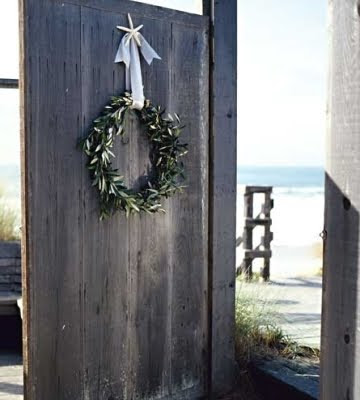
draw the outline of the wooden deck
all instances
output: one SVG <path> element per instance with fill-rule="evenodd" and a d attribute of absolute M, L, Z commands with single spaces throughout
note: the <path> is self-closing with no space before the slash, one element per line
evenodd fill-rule
<path fill-rule="evenodd" d="M 14 353 L 10 353 L 0 352 L 0 400 L 23 400 L 23 374 L 22 357 L 18 354 Z"/>

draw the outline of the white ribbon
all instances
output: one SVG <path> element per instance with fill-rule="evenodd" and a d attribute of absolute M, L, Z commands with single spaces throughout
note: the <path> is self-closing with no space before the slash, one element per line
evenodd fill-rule
<path fill-rule="evenodd" d="M 141 25 L 136 28 L 135 29 L 130 15 L 128 13 L 128 17 L 130 28 L 119 26 L 117 26 L 118 29 L 127 32 L 123 37 L 120 43 L 115 59 L 115 63 L 124 62 L 126 70 L 126 90 L 132 92 L 133 103 L 132 108 L 140 110 L 144 107 L 144 97 L 142 76 L 139 49 L 145 60 L 150 65 L 153 59 L 161 59 L 160 57 L 139 32 L 143 25 Z"/>

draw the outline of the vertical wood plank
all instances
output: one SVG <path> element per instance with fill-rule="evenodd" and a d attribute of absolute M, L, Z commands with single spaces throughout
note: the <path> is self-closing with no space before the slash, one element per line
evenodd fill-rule
<path fill-rule="evenodd" d="M 22 291 L 23 311 L 22 334 L 23 368 L 24 396 L 30 397 L 29 366 L 32 361 L 30 357 L 30 348 L 29 343 L 31 331 L 30 330 L 30 317 L 29 298 L 30 294 L 29 269 L 29 238 L 28 207 L 28 176 L 25 172 L 27 163 L 27 155 L 26 134 L 29 122 L 26 114 L 27 110 L 26 103 L 26 92 L 28 89 L 28 76 L 26 72 L 26 61 L 28 54 L 28 50 L 25 42 L 28 32 L 26 24 L 27 12 L 25 1 L 19 1 L 19 75 L 20 113 L 20 147 L 21 187 L 21 259 Z"/>
<path fill-rule="evenodd" d="M 82 308 L 79 293 L 81 289 L 82 247 L 81 239 L 83 231 L 81 206 L 82 200 L 82 169 L 78 168 L 81 157 L 75 145 L 82 133 L 80 125 L 81 110 L 80 50 L 79 7 L 65 4 L 61 7 L 45 1 L 22 0 L 21 4 L 22 60 L 21 86 L 22 90 L 22 194 L 25 226 L 23 238 L 23 246 L 25 285 L 25 342 L 25 392 L 28 399 L 65 399 L 82 398 L 82 345 L 79 321 Z M 37 45 L 33 47 L 33 40 L 38 40 Z"/>
<path fill-rule="evenodd" d="M 133 278 L 132 283 L 131 327 L 133 332 L 131 350 L 131 367 L 134 384 L 132 390 L 128 395 L 139 398 L 165 397 L 171 395 L 171 385 L 170 378 L 171 370 L 170 359 L 171 349 L 170 320 L 171 310 L 169 306 L 171 292 L 170 287 L 170 258 L 169 245 L 171 238 L 171 230 L 168 213 L 167 214 L 143 215 L 132 218 L 129 236 L 131 240 L 129 251 L 130 263 Z M 150 66 L 143 62 L 143 74 L 145 85 L 145 96 L 155 104 L 168 109 L 169 105 L 169 79 L 171 24 L 168 20 L 158 20 L 156 29 L 151 29 L 152 21 L 145 16 L 138 16 L 133 19 L 136 25 L 144 24 L 143 33 L 154 49 L 160 53 L 162 60 L 153 62 Z M 150 152 L 148 141 L 144 128 L 138 123 L 138 117 L 136 113 L 132 118 L 133 129 L 130 141 L 130 163 L 129 180 L 132 187 L 138 188 L 147 181 L 146 175 L 151 175 Z M 164 207 L 169 207 L 167 202 Z"/>
<path fill-rule="evenodd" d="M 359 346 L 360 321 L 359 317 L 360 289 L 359 231 L 360 225 L 359 215 L 360 205 L 360 183 L 358 167 L 360 160 L 360 143 L 359 138 L 360 118 L 360 6 L 357 0 L 330 0 L 329 5 L 330 62 L 327 120 L 328 124 L 327 141 L 325 199 L 323 308 L 322 321 L 321 358 L 321 400 L 359 399 L 360 385 L 358 373 L 360 367 Z"/>
<path fill-rule="evenodd" d="M 128 360 L 129 342 L 133 336 L 129 328 L 129 300 L 132 288 L 129 283 L 131 278 L 129 267 L 129 222 L 123 214 L 118 214 L 105 221 L 99 221 L 99 208 L 97 192 L 91 185 L 88 173 L 83 180 L 84 194 L 84 206 L 86 239 L 88 244 L 84 253 L 84 280 L 85 324 L 84 328 L 85 356 L 85 394 L 92 399 L 107 399 L 113 397 L 125 398 L 131 379 Z M 93 120 L 100 114 L 112 95 L 122 93 L 124 89 L 124 70 L 113 62 L 120 39 L 120 32 L 116 29 L 116 25 L 125 25 L 127 20 L 125 15 L 105 13 L 94 9 L 83 7 L 81 16 L 82 32 L 82 91 L 84 134 L 90 129 Z M 128 175 L 130 159 L 128 137 L 125 142 L 118 138 L 114 145 L 114 151 L 117 156 L 114 162 L 114 167 L 119 168 L 120 174 Z"/>
<path fill-rule="evenodd" d="M 171 111 L 179 113 L 185 126 L 184 139 L 189 145 L 189 152 L 186 157 L 185 164 L 187 180 L 184 194 L 177 196 L 171 201 L 172 225 L 173 284 L 172 289 L 172 335 L 173 339 L 172 362 L 172 386 L 187 389 L 200 396 L 207 390 L 208 338 L 208 242 L 208 182 L 209 98 L 208 94 L 209 66 L 207 62 L 209 54 L 209 40 L 208 29 L 204 32 L 187 29 L 174 23 L 172 27 L 172 40 L 171 99 Z M 193 104 L 198 104 L 195 113 Z"/>
<path fill-rule="evenodd" d="M 237 103 L 236 99 L 237 51 L 237 0 L 222 1 L 203 0 L 203 9 L 209 12 L 212 20 L 210 98 L 211 109 L 210 130 L 210 175 L 209 250 L 209 277 L 212 301 L 210 309 L 211 317 L 211 384 L 213 393 L 223 393 L 233 386 L 235 364 L 234 357 L 235 283 L 236 189 L 236 165 Z"/>

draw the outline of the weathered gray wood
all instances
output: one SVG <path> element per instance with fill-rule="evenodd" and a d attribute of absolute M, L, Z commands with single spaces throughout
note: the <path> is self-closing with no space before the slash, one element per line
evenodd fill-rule
<path fill-rule="evenodd" d="M 28 259 L 29 257 L 29 247 L 28 243 L 29 239 L 28 220 L 28 190 L 26 189 L 28 185 L 28 176 L 25 172 L 28 159 L 27 155 L 26 134 L 29 127 L 30 118 L 26 118 L 27 107 L 28 101 L 25 94 L 28 85 L 27 74 L 25 71 L 25 58 L 28 53 L 26 49 L 25 38 L 27 34 L 26 21 L 26 10 L 24 1 L 18 1 L 19 29 L 19 70 L 20 76 L 19 83 L 20 105 L 20 149 L 21 155 L 20 159 L 21 169 L 21 221 L 22 225 L 21 234 L 22 238 L 21 247 L 21 256 L 22 262 L 21 266 L 22 272 L 22 293 L 23 297 L 22 306 L 22 333 L 23 355 L 23 369 L 22 374 L 24 382 L 28 382 L 30 357 L 29 358 L 30 310 L 28 298 L 30 294 Z M 23 318 L 23 310 L 25 314 L 25 318 Z"/>
<path fill-rule="evenodd" d="M 212 23 L 211 78 L 210 82 L 211 90 L 211 102 L 210 171 L 210 205 L 209 218 L 210 248 L 209 255 L 210 259 L 209 278 L 210 297 L 212 298 L 210 309 L 211 317 L 210 325 L 211 333 L 211 383 L 213 393 L 220 393 L 226 391 L 233 386 L 235 369 L 234 354 L 235 279 L 236 197 L 236 147 L 237 121 L 236 80 L 237 58 L 237 0 L 221 1 L 203 0 L 203 9 L 211 15 Z"/>
<path fill-rule="evenodd" d="M 186 163 L 188 188 L 183 195 L 177 197 L 171 205 L 172 243 L 172 294 L 172 316 L 171 325 L 173 341 L 172 364 L 172 383 L 175 387 L 184 386 L 190 390 L 193 398 L 206 391 L 208 368 L 202 367 L 208 364 L 209 358 L 208 305 L 208 201 L 209 125 L 209 67 L 208 28 L 198 34 L 188 28 L 183 29 L 181 25 L 174 25 L 172 43 L 171 93 L 177 93 L 169 98 L 170 108 L 174 113 L 177 109 L 187 127 L 185 134 L 186 141 L 189 145 L 189 151 Z M 194 104 L 198 104 L 198 109 L 194 113 Z M 200 304 L 207 304 L 206 308 L 202 308 Z M 194 249 L 194 241 L 198 243 Z"/>
<path fill-rule="evenodd" d="M 169 305 L 171 298 L 171 278 L 172 267 L 170 263 L 171 257 L 171 236 L 169 208 L 172 201 L 166 203 L 168 215 L 142 216 L 133 220 L 130 229 L 133 233 L 129 248 L 129 270 L 131 274 L 130 289 L 137 294 L 130 299 L 131 318 L 129 328 L 137 334 L 129 341 L 129 348 L 131 352 L 130 368 L 133 372 L 131 384 L 129 386 L 129 395 L 142 397 L 152 396 L 165 397 L 170 395 L 172 391 L 171 378 L 171 355 L 168 349 L 172 339 L 171 332 L 171 309 Z M 154 47 L 161 52 L 162 61 L 153 63 L 153 68 L 143 68 L 146 85 L 146 95 L 154 102 L 169 108 L 171 70 L 172 72 L 171 39 L 171 22 L 162 19 L 157 21 L 157 30 L 147 30 L 147 36 Z M 133 117 L 131 121 L 132 128 L 140 134 L 131 136 L 129 143 L 130 149 L 129 180 L 134 187 L 139 187 L 142 183 L 140 178 L 150 174 L 149 149 L 143 128 L 138 125 L 137 118 Z M 135 23 L 140 24 L 144 17 L 138 16 Z M 137 359 L 142 359 L 140 364 Z M 150 21 L 144 24 L 150 25 Z"/>
<path fill-rule="evenodd" d="M 253 275 L 252 265 L 254 258 L 264 258 L 264 263 L 261 269 L 261 276 L 265 281 L 269 280 L 270 274 L 270 258 L 272 254 L 270 245 L 273 239 L 273 235 L 270 229 L 272 224 L 271 215 L 271 210 L 273 207 L 273 202 L 271 198 L 272 187 L 251 186 L 247 186 L 244 195 L 244 218 L 245 222 L 243 232 L 244 254 L 244 258 L 241 264 L 237 269 L 237 275 L 244 274 L 246 275 L 247 279 L 251 280 Z M 262 226 L 264 230 L 264 234 L 261 239 L 261 243 L 254 248 L 253 237 L 253 230 L 258 226 Z M 261 212 L 254 218 L 254 195 L 264 195 L 264 202 L 261 207 Z"/>
<path fill-rule="evenodd" d="M 84 170 L 81 156 L 75 143 L 82 134 L 80 34 L 80 7 L 64 3 L 61 7 L 51 1 L 23 0 L 21 5 L 22 77 L 22 148 L 23 200 L 25 197 L 25 222 L 23 226 L 25 249 L 23 253 L 26 273 L 25 334 L 27 341 L 25 348 L 25 392 L 28 399 L 75 399 L 83 397 L 83 337 L 81 327 L 84 319 L 83 300 L 83 251 L 88 250 L 83 245 L 87 239 L 83 232 L 83 210 L 82 177 Z"/>
<path fill-rule="evenodd" d="M 21 273 L 20 242 L 15 241 L 13 242 L 7 242 L 3 241 L 5 242 L 0 242 L 0 297 L 3 291 L 7 292 L 10 291 L 21 292 Z"/>
<path fill-rule="evenodd" d="M 3 89 L 11 89 L 18 88 L 19 84 L 19 83 L 18 79 L 14 79 L 0 78 L 0 88 Z"/>
<path fill-rule="evenodd" d="M 261 275 L 266 282 L 270 279 L 270 262 L 271 252 L 270 250 L 271 246 L 271 242 L 273 239 L 273 235 L 271 231 L 271 223 L 264 225 L 264 235 L 262 238 L 262 244 L 266 250 L 270 251 L 270 255 L 264 258 L 264 264 L 261 270 Z M 262 211 L 264 215 L 264 218 L 271 221 L 271 210 L 273 207 L 273 200 L 271 199 L 272 187 L 271 190 L 267 190 L 265 194 L 265 198 L 264 203 L 262 207 Z"/>
<path fill-rule="evenodd" d="M 127 358 L 127 335 L 132 333 L 127 331 L 128 307 L 128 222 L 124 216 L 114 216 L 114 220 L 100 222 L 98 212 L 98 199 L 95 191 L 89 184 L 89 175 L 85 172 L 83 178 L 85 229 L 88 234 L 88 242 L 98 244 L 88 248 L 84 255 L 84 272 L 83 279 L 84 313 L 85 317 L 83 326 L 84 344 L 84 391 L 92 399 L 114 396 L 126 392 L 123 388 L 129 378 Z M 97 10 L 84 8 L 81 14 L 82 38 L 81 47 L 82 59 L 81 63 L 82 75 L 82 106 L 84 135 L 109 100 L 111 95 L 123 90 L 123 71 L 113 63 L 104 61 L 115 54 L 119 36 L 116 25 L 123 25 L 126 21 L 123 15 L 98 13 Z M 127 156 L 128 146 L 121 146 L 121 140 L 116 142 L 114 150 L 117 155 L 116 163 L 123 173 L 127 172 L 126 166 L 130 160 Z M 84 168 L 85 158 L 83 160 L 80 168 Z"/>
<path fill-rule="evenodd" d="M 26 368 L 28 380 L 25 385 L 29 400 L 83 398 L 93 400 L 132 398 L 191 399 L 206 395 L 208 388 L 208 248 L 208 90 L 208 29 L 209 19 L 124 1 L 92 1 L 22 0 L 24 72 L 22 79 L 24 125 L 22 129 L 23 151 L 23 189 L 25 229 L 23 254 L 26 260 L 25 332 L 28 336 L 26 347 Z M 76 138 L 85 133 L 111 96 L 124 90 L 124 66 L 112 63 L 122 34 L 115 27 L 127 24 L 127 12 L 131 12 L 135 24 L 144 24 L 144 35 L 163 58 L 150 66 L 144 65 L 145 95 L 171 112 L 178 112 L 185 123 L 184 137 L 191 149 L 185 161 L 188 178 L 186 192 L 166 201 L 167 214 L 126 218 L 121 214 L 100 223 L 97 193 L 91 186 L 82 153 L 76 149 Z M 135 116 L 127 122 L 129 136 L 115 145 L 117 157 L 114 163 L 125 176 L 130 185 L 137 187 L 149 164 L 149 147 Z"/>
<path fill-rule="evenodd" d="M 360 358 L 359 336 L 360 322 L 359 314 L 360 292 L 359 232 L 360 226 L 359 214 L 360 206 L 360 182 L 358 166 L 360 159 L 360 144 L 359 140 L 360 120 L 360 10 L 358 0 L 334 0 L 329 2 L 330 12 L 330 71 L 329 76 L 327 154 L 326 161 L 325 223 L 324 234 L 324 271 L 321 358 L 321 400 L 360 399 L 360 382 L 359 378 Z"/>
<path fill-rule="evenodd" d="M 259 258 L 270 258 L 272 254 L 271 250 L 245 250 L 245 258 L 252 258 L 250 259 Z"/>
<path fill-rule="evenodd" d="M 247 186 L 246 189 L 246 193 L 267 193 L 272 192 L 273 187 L 271 186 Z"/>
<path fill-rule="evenodd" d="M 21 256 L 21 251 L 20 242 L 16 241 L 0 241 L 0 262 L 2 258 L 3 259 L 9 258 L 11 259 L 16 258 L 20 258 Z"/>

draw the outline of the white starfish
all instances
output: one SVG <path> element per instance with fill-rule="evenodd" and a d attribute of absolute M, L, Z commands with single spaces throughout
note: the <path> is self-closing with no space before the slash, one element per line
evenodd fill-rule
<path fill-rule="evenodd" d="M 143 25 L 139 25 L 138 27 L 134 28 L 133 22 L 129 13 L 128 16 L 129 24 L 130 28 L 125 27 L 121 26 L 117 26 L 117 29 L 127 32 L 129 35 L 126 42 L 126 46 L 130 42 L 131 38 L 134 38 L 138 46 L 141 47 L 141 43 L 139 37 L 139 32 L 141 28 L 142 30 Z"/>

